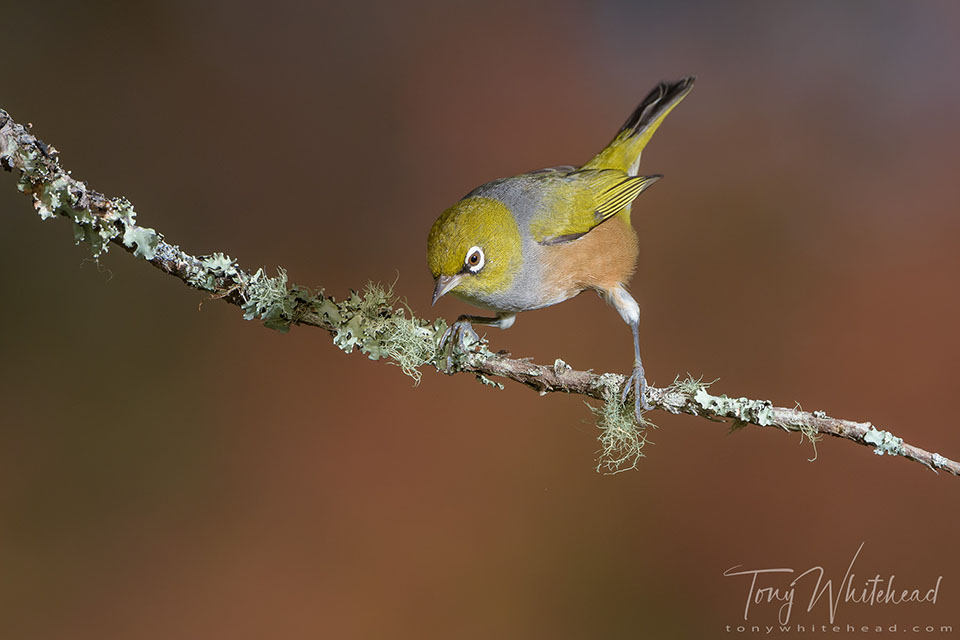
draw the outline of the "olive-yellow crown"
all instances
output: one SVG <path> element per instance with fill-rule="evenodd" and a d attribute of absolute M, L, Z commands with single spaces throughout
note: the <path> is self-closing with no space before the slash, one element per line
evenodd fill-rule
<path fill-rule="evenodd" d="M 519 228 L 513 214 L 502 202 L 486 197 L 468 197 L 449 208 L 435 221 L 429 234 L 427 251 L 428 265 L 435 280 L 443 278 L 456 283 L 452 293 L 467 300 L 495 291 L 502 291 L 509 287 L 522 262 L 521 239 Z"/>

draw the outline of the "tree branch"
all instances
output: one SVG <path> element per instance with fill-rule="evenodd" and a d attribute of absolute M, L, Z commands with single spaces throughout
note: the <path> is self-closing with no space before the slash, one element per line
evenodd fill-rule
<path fill-rule="evenodd" d="M 593 409 L 600 418 L 602 455 L 599 466 L 615 472 L 635 465 L 645 441 L 643 426 L 634 424 L 631 405 L 624 406 L 619 400 L 626 376 L 574 370 L 559 359 L 551 365 L 542 365 L 489 350 L 486 340 L 469 341 L 465 349 L 441 350 L 440 337 L 448 326 L 442 319 L 431 322 L 419 319 L 403 308 L 396 308 L 390 292 L 374 284 L 341 300 L 288 283 L 284 271 L 271 278 L 261 269 L 250 272 L 222 253 L 196 257 L 167 242 L 160 233 L 137 224 L 133 206 L 125 198 L 109 198 L 71 177 L 59 164 L 57 149 L 42 142 L 0 108 L 0 164 L 6 171 L 20 171 L 19 189 L 32 197 L 35 207 L 43 219 L 61 216 L 73 220 L 76 242 L 89 244 L 97 257 L 114 244 L 190 286 L 243 309 L 245 319 L 261 318 L 267 327 L 284 331 L 292 325 L 308 325 L 328 330 L 337 346 L 348 353 L 356 348 L 373 359 L 391 359 L 419 382 L 420 367 L 429 365 L 449 374 L 468 371 L 486 384 L 502 386 L 490 378 L 511 379 L 542 393 L 559 392 L 578 394 L 604 402 L 602 409 Z M 732 421 L 735 427 L 751 425 L 801 432 L 814 441 L 824 434 L 872 447 L 877 454 L 897 455 L 920 463 L 935 471 L 941 469 L 960 476 L 960 463 L 912 445 L 868 423 L 828 417 L 824 412 L 776 407 L 769 401 L 711 395 L 705 383 L 689 378 L 663 388 L 649 388 L 650 400 L 654 407 L 675 414 L 685 413 L 713 420 Z"/>

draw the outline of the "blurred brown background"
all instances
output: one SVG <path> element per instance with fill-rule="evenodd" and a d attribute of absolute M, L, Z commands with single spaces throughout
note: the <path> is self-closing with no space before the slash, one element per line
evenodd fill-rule
<path fill-rule="evenodd" d="M 393 282 L 417 313 L 452 318 L 468 308 L 452 298 L 430 310 L 424 240 L 437 213 L 483 181 L 545 166 L 585 161 L 605 144 L 656 81 L 697 73 L 697 88 L 666 122 L 644 155 L 643 171 L 667 175 L 633 209 L 643 252 L 633 287 L 644 308 L 644 350 L 649 379 L 662 385 L 687 372 L 718 380 L 713 389 L 875 422 L 920 446 L 960 458 L 956 410 L 960 260 L 957 176 L 960 6 L 953 2 L 765 3 L 361 3 L 306 6 L 281 2 L 4 3 L 0 105 L 60 150 L 63 164 L 99 191 L 131 198 L 145 223 L 196 254 L 223 250 L 249 267 L 283 265 L 293 281 L 340 295 L 371 280 Z M 457 638 L 730 637 L 724 626 L 741 624 L 748 580 L 722 577 L 728 567 L 825 567 L 838 582 L 861 541 L 857 582 L 877 574 L 925 589 L 944 575 L 937 606 L 839 606 L 838 623 L 960 626 L 960 561 L 956 553 L 960 480 L 832 438 L 814 450 L 797 436 L 749 427 L 735 434 L 701 419 L 653 414 L 659 426 L 639 470 L 609 478 L 595 473 L 596 428 L 580 397 L 541 397 L 513 384 L 501 392 L 427 371 L 418 389 L 394 367 L 341 353 L 320 330 L 272 332 L 201 296 L 116 249 L 94 263 L 63 220 L 42 222 L 6 173 L 0 175 L 0 299 L 0 638 Z M 558 307 L 521 315 L 513 330 L 491 334 L 493 346 L 547 362 L 559 356 L 579 368 L 626 372 L 631 362 L 630 331 L 596 296 L 586 295 Z M 792 622 L 826 624 L 825 605 L 808 614 L 797 603 Z M 777 613 L 770 605 L 754 607 L 749 623 L 774 623 Z"/>

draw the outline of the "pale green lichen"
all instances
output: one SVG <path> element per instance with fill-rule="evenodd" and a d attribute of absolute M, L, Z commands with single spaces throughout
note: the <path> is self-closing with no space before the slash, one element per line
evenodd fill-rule
<path fill-rule="evenodd" d="M 228 256 L 220 252 L 215 252 L 214 254 L 200 258 L 200 262 L 203 267 L 216 275 L 226 277 L 231 277 L 238 274 L 236 262 Z"/>
<path fill-rule="evenodd" d="M 235 261 L 223 253 L 217 252 L 208 256 L 200 256 L 196 262 L 195 267 L 185 278 L 188 283 L 198 288 L 210 291 L 217 291 L 218 280 L 226 279 L 227 287 L 243 285 L 244 276 L 239 269 Z M 260 278 L 265 278 L 265 274 L 260 274 Z M 253 316 L 249 320 L 256 316 L 255 311 Z M 245 312 L 250 310 L 245 307 Z M 258 277 L 255 273 L 253 277 Z"/>
<path fill-rule="evenodd" d="M 355 346 L 363 340 L 363 332 L 362 317 L 358 315 L 353 315 L 338 328 L 334 336 L 333 343 L 346 353 L 352 353 Z"/>
<path fill-rule="evenodd" d="M 625 379 L 623 375 L 612 373 L 602 373 L 597 380 L 597 387 L 602 397 L 611 397 L 620 392 Z"/>
<path fill-rule="evenodd" d="M 754 400 L 746 398 L 730 398 L 725 395 L 721 396 L 714 396 L 710 394 L 702 386 L 693 393 L 693 400 L 705 410 L 721 417 L 729 417 L 741 422 L 767 426 L 775 424 L 773 406 L 772 402 L 765 400 Z"/>
<path fill-rule="evenodd" d="M 818 454 L 817 453 L 816 444 L 823 438 L 822 434 L 818 431 L 817 427 L 806 422 L 802 422 L 796 426 L 796 429 L 810 442 L 814 450 L 814 456 L 811 461 L 816 460 Z"/>
<path fill-rule="evenodd" d="M 393 316 L 384 328 L 383 342 L 386 346 L 386 354 L 400 367 L 404 373 L 414 379 L 415 384 L 419 384 L 421 377 L 419 367 L 432 361 L 436 353 L 433 343 L 431 332 L 416 320 L 412 318 L 407 318 L 401 310 L 398 315 Z M 488 381 L 492 385 L 503 389 L 502 385 Z M 371 351 L 370 358 L 374 357 Z"/>
<path fill-rule="evenodd" d="M 366 319 L 364 331 L 366 339 L 361 342 L 360 349 L 371 359 L 390 358 L 409 376 L 418 384 L 421 378 L 419 367 L 432 361 L 436 356 L 435 330 L 430 327 L 429 323 L 419 320 L 402 308 L 391 308 L 394 302 L 391 289 L 378 284 L 370 283 L 365 287 L 358 310 L 358 316 Z"/>
<path fill-rule="evenodd" d="M 50 181 L 38 181 L 30 172 L 36 170 L 28 155 L 22 156 L 24 171 L 18 184 L 20 190 L 33 196 L 35 209 L 43 220 L 62 215 L 73 221 L 75 244 L 88 244 L 94 256 L 99 256 L 108 250 L 110 242 L 119 237 L 123 245 L 134 250 L 134 255 L 149 260 L 153 259 L 161 238 L 154 229 L 138 226 L 136 222 L 136 213 L 131 203 L 124 198 L 112 198 L 103 212 L 95 215 L 80 205 L 86 188 L 63 173 Z"/>
<path fill-rule="evenodd" d="M 34 144 L 18 144 L 11 147 L 11 155 L 6 155 L 2 158 L 4 167 L 21 167 L 25 174 L 40 174 L 36 177 L 44 179 L 50 176 L 43 163 L 43 156 Z"/>
<path fill-rule="evenodd" d="M 597 426 L 600 431 L 598 438 L 600 447 L 596 470 L 607 475 L 612 475 L 637 468 L 640 459 L 644 456 L 642 449 L 648 441 L 646 437 L 646 428 L 656 426 L 641 416 L 641 422 L 637 424 L 633 404 L 621 403 L 615 395 L 610 395 L 599 408 L 585 403 L 597 419 Z"/>
<path fill-rule="evenodd" d="M 92 215 L 85 211 L 81 211 L 72 216 L 73 224 L 74 240 L 76 245 L 85 244 L 89 245 L 92 253 L 96 257 L 100 256 L 105 251 L 111 236 L 95 219 Z"/>
<path fill-rule="evenodd" d="M 342 319 L 339 309 L 334 301 L 329 299 L 321 299 L 315 306 L 315 310 L 321 317 L 332 325 L 336 325 L 340 323 Z"/>
<path fill-rule="evenodd" d="M 879 430 L 871 426 L 869 430 L 863 437 L 864 442 L 875 446 L 874 453 L 878 455 L 900 455 L 902 451 L 903 440 L 887 431 Z"/>
<path fill-rule="evenodd" d="M 34 205 L 40 215 L 41 219 L 46 220 L 57 216 L 64 203 L 63 195 L 70 192 L 68 191 L 69 182 L 65 176 L 61 176 L 47 184 L 40 185 L 33 190 L 34 198 Z"/>
<path fill-rule="evenodd" d="M 285 269 L 279 268 L 277 277 L 268 277 L 262 268 L 243 281 L 245 298 L 242 308 L 244 312 L 244 319 L 251 320 L 257 318 L 261 319 L 266 327 L 282 332 L 288 331 L 291 323 L 295 320 L 294 313 L 296 295 L 300 291 L 287 288 L 287 275 Z"/>
<path fill-rule="evenodd" d="M 147 260 L 153 259 L 160 240 L 159 234 L 154 229 L 142 227 L 127 223 L 124 227 L 124 231 L 122 239 L 124 246 L 131 248 L 136 247 L 134 250 L 134 256 L 141 257 Z"/>
<path fill-rule="evenodd" d="M 687 373 L 687 377 L 682 380 L 677 376 L 671 385 L 667 388 L 667 392 L 675 392 L 680 393 L 686 396 L 692 397 L 700 391 L 708 389 L 716 380 L 706 383 L 702 381 L 702 376 L 698 378 L 694 378 L 691 374 Z"/>
<path fill-rule="evenodd" d="M 336 303 L 328 299 L 318 300 L 312 308 L 334 327 L 334 343 L 346 353 L 350 353 L 356 348 L 373 360 L 385 358 L 391 360 L 418 384 L 421 378 L 419 367 L 434 361 L 438 354 L 437 336 L 446 327 L 417 319 L 404 308 L 394 308 L 392 289 L 378 284 L 369 283 L 361 293 L 353 292 L 346 300 Z"/>
<path fill-rule="evenodd" d="M 395 308 L 391 289 L 370 282 L 362 292 L 354 292 L 345 300 L 338 302 L 300 287 L 287 287 L 287 273 L 279 268 L 277 277 L 268 277 L 262 269 L 243 279 L 244 318 L 249 320 L 260 318 L 268 328 L 285 332 L 306 313 L 312 313 L 331 326 L 334 344 L 346 353 L 352 353 L 356 348 L 371 359 L 390 359 L 399 367 L 418 384 L 422 376 L 419 367 L 435 360 L 437 353 L 436 335 L 440 327 L 415 318 L 402 308 Z M 206 270 L 202 277 L 227 276 L 235 269 L 233 261 L 222 254 L 215 254 L 202 261 Z"/>
<path fill-rule="evenodd" d="M 693 393 L 693 400 L 703 409 L 719 417 L 733 418 L 728 433 L 733 433 L 750 424 L 765 426 L 775 426 L 788 431 L 798 431 L 810 442 L 814 449 L 814 456 L 811 461 L 817 459 L 816 444 L 822 437 L 816 426 L 805 422 L 794 424 L 784 424 L 776 420 L 776 412 L 772 402 L 767 400 L 756 400 L 745 398 L 730 398 L 725 395 L 715 396 L 707 393 L 706 385 L 691 379 L 684 382 Z M 693 390 L 693 384 L 699 385 Z"/>

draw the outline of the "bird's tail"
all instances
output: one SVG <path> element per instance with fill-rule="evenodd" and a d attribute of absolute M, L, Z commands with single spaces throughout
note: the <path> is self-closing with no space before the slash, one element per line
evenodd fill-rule
<path fill-rule="evenodd" d="M 691 90 L 695 80 L 694 75 L 671 84 L 662 82 L 655 87 L 638 106 L 621 128 L 617 135 L 609 145 L 583 167 L 585 169 L 620 169 L 631 175 L 636 175 L 642 151 L 662 122 L 670 112 Z"/>

